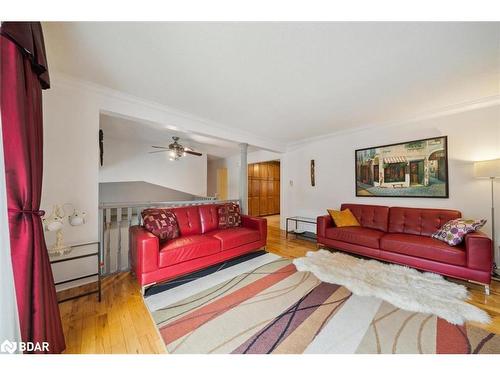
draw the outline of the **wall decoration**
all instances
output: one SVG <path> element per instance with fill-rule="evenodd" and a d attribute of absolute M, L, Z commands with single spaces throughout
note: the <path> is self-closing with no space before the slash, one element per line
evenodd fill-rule
<path fill-rule="evenodd" d="M 103 166 L 103 157 L 104 149 L 103 151 L 104 143 L 103 145 L 104 137 L 103 131 L 101 128 L 99 131 L 99 142 L 100 160 L 100 166 Z"/>
<path fill-rule="evenodd" d="M 310 162 L 310 170 L 311 186 L 315 187 L 315 162 L 316 161 L 312 160 Z"/>
<path fill-rule="evenodd" d="M 447 136 L 439 137 L 355 150 L 356 196 L 395 197 L 449 198 L 448 173 Z"/>

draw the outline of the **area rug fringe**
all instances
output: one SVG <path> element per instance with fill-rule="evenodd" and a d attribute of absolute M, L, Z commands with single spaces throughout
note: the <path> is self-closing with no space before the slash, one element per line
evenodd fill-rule
<path fill-rule="evenodd" d="M 361 259 L 341 253 L 332 253 L 326 250 L 307 252 L 306 257 L 298 258 L 293 261 L 298 271 L 312 273 L 321 281 L 345 286 L 355 294 L 361 296 L 373 296 L 384 300 L 402 309 L 417 312 L 433 314 L 453 324 L 460 325 L 468 321 L 473 321 L 486 324 L 491 322 L 490 316 L 484 311 L 466 302 L 469 294 L 464 286 L 447 281 L 442 276 L 431 273 L 423 273 L 408 267 L 391 264 L 385 264 L 375 260 L 367 260 Z"/>

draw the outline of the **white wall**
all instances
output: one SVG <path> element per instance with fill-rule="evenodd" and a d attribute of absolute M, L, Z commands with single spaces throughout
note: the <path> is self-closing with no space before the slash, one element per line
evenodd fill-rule
<path fill-rule="evenodd" d="M 151 145 L 144 143 L 111 138 L 107 137 L 104 141 L 104 164 L 99 171 L 99 182 L 118 182 L 141 181 L 200 196 L 205 196 L 207 191 L 207 158 L 206 153 L 199 157 L 188 155 L 176 161 L 170 161 L 168 152 L 150 154 Z"/>
<path fill-rule="evenodd" d="M 298 145 L 288 152 L 283 162 L 284 176 L 282 183 L 284 187 L 285 216 L 302 215 L 314 217 L 326 213 L 326 208 L 337 208 L 344 202 L 398 206 L 447 208 L 459 209 L 465 217 L 478 218 L 486 218 L 489 222 L 485 228 L 486 232 L 491 233 L 490 212 L 490 181 L 473 179 L 473 161 L 500 158 L 500 105 L 490 107 L 473 110 L 410 123 L 336 135 Z M 449 179 L 449 199 L 355 197 L 355 184 L 354 153 L 356 149 L 443 135 L 448 135 Z M 311 159 L 315 159 L 316 171 L 316 187 L 310 186 L 309 163 Z M 500 183 L 496 182 L 496 195 L 500 198 Z M 496 230 L 500 238 L 500 220 L 497 216 L 498 225 Z M 500 211 L 498 198 L 496 212 Z"/>
<path fill-rule="evenodd" d="M 41 208 L 50 213 L 53 205 L 58 204 L 70 203 L 88 212 L 86 225 L 75 228 L 66 228 L 65 233 L 68 242 L 78 243 L 97 239 L 98 169 L 98 136 L 99 112 L 96 98 L 77 91 L 54 87 L 43 92 L 44 116 L 44 162 L 42 196 Z"/>
<path fill-rule="evenodd" d="M 63 232 L 66 244 L 75 244 L 98 241 L 98 138 L 100 99 L 97 95 L 68 86 L 59 85 L 55 81 L 52 88 L 43 92 L 44 140 L 44 169 L 41 207 L 49 214 L 54 204 L 70 203 L 74 206 L 87 212 L 86 224 L 81 226 L 73 227 L 66 223 Z M 85 273 L 95 272 L 96 265 L 82 265 L 76 262 L 62 263 L 53 269 L 55 282 L 70 278 L 78 277 Z M 46 238 L 47 246 L 53 246 L 55 239 L 54 234 L 46 232 Z M 82 280 L 82 284 L 92 280 Z"/>

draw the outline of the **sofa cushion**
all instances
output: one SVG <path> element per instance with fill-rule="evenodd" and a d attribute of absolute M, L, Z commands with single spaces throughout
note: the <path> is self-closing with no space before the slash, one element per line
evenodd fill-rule
<path fill-rule="evenodd" d="M 188 206 L 184 207 L 179 207 L 172 209 L 177 218 L 178 223 L 181 236 L 185 236 L 197 234 L 201 234 L 201 224 L 199 211 L 198 206 Z"/>
<path fill-rule="evenodd" d="M 443 242 L 436 239 L 424 236 L 407 234 L 385 234 L 380 241 L 380 246 L 381 250 L 408 255 L 415 257 L 428 259 L 444 263 L 462 266 L 466 266 L 466 253 L 464 249 L 459 246 L 452 247 Z"/>
<path fill-rule="evenodd" d="M 454 210 L 417 208 L 397 207 L 391 207 L 389 215 L 389 233 L 402 233 L 427 236 L 429 237 L 446 223 L 451 220 L 456 219 L 461 217 L 461 212 Z"/>
<path fill-rule="evenodd" d="M 241 226 L 241 219 L 240 208 L 238 204 L 234 203 L 226 203 L 228 204 L 223 204 L 218 207 L 218 212 L 217 212 L 219 220 L 218 225 L 218 229 L 225 229 L 230 228 L 237 227 Z"/>
<path fill-rule="evenodd" d="M 327 211 L 333 219 L 335 226 L 341 228 L 341 227 L 360 226 L 359 222 L 349 209 L 347 209 L 340 211 L 335 210 L 331 209 L 327 209 Z"/>
<path fill-rule="evenodd" d="M 384 235 L 384 232 L 374 229 L 359 227 L 345 227 L 339 228 L 335 227 L 331 227 L 326 229 L 326 238 L 350 243 L 362 246 L 370 247 L 375 249 L 379 249 L 379 242 L 380 238 Z"/>
<path fill-rule="evenodd" d="M 173 212 L 167 209 L 159 208 L 150 208 L 142 211 L 141 213 L 142 219 L 143 217 L 144 228 L 159 238 L 160 241 L 170 240 L 179 237 L 179 229 L 176 217 Z"/>
<path fill-rule="evenodd" d="M 389 207 L 385 206 L 374 205 L 354 204 L 341 204 L 341 210 L 349 209 L 354 215 L 362 227 L 379 230 L 387 232 L 388 227 L 389 211 Z"/>
<path fill-rule="evenodd" d="M 232 228 L 221 230 L 217 230 L 206 234 L 214 237 L 221 241 L 222 251 L 227 250 L 260 240 L 260 233 L 256 230 L 243 227 L 236 228 Z"/>
<path fill-rule="evenodd" d="M 205 235 L 190 235 L 177 238 L 160 245 L 159 260 L 159 267 L 161 268 L 173 265 L 194 259 L 203 257 L 214 254 L 221 251 L 221 242 L 217 239 L 211 236 Z"/>
<path fill-rule="evenodd" d="M 477 231 L 481 228 L 487 223 L 485 219 L 478 220 L 468 219 L 456 219 L 448 222 L 431 236 L 431 237 L 445 242 L 451 246 L 455 246 L 461 243 L 466 234 Z"/>
<path fill-rule="evenodd" d="M 218 211 L 218 206 L 214 204 L 208 204 L 204 205 L 200 205 L 199 208 L 200 217 L 202 233 L 206 233 L 218 229 L 218 216 L 217 209 Z"/>

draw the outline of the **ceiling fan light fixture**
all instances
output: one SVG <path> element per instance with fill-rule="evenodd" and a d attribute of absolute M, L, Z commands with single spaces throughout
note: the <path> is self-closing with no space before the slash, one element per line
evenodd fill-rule
<path fill-rule="evenodd" d="M 160 149 L 160 151 L 153 151 L 149 153 L 155 153 L 159 152 L 168 151 L 169 160 L 172 161 L 178 160 L 188 155 L 189 154 L 197 156 L 202 156 L 202 154 L 193 150 L 189 147 L 185 147 L 178 143 L 179 137 L 172 137 L 174 142 L 167 147 L 161 146 L 151 146 L 155 149 Z"/>

